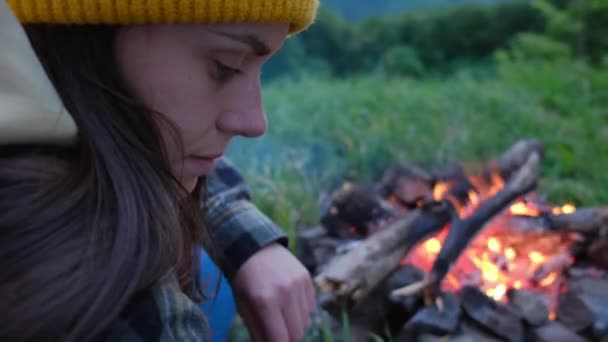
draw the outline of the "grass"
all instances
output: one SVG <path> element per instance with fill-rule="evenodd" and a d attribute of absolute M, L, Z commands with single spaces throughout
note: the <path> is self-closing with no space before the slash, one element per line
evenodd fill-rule
<path fill-rule="evenodd" d="M 321 77 L 305 77 L 277 82 L 265 88 L 265 100 L 270 130 L 264 138 L 253 140 L 239 140 L 231 146 L 229 154 L 245 174 L 253 190 L 254 200 L 259 207 L 293 236 L 297 228 L 315 224 L 318 220 L 320 199 L 346 176 L 359 181 L 375 180 L 386 167 L 395 162 L 408 162 L 437 166 L 463 162 L 468 165 L 495 157 L 519 139 L 533 137 L 541 139 L 546 146 L 541 192 L 554 202 L 572 202 L 585 206 L 608 204 L 608 73 L 608 69 L 593 69 L 581 63 L 564 60 L 557 62 L 503 62 L 488 71 L 464 70 L 450 76 L 425 79 L 389 78 L 380 74 L 343 79 L 325 79 Z"/>
<path fill-rule="evenodd" d="M 265 100 L 270 130 L 262 139 L 236 141 L 230 148 L 229 155 L 249 180 L 255 204 L 290 234 L 292 247 L 297 229 L 317 224 L 319 215 L 319 202 L 347 176 L 361 182 L 374 181 L 388 165 L 397 162 L 418 163 L 427 166 L 444 166 L 453 163 L 463 163 L 470 166 L 495 157 L 519 139 L 537 137 L 546 145 L 540 193 L 555 203 L 568 202 L 586 206 L 608 204 L 608 67 L 593 69 L 579 62 L 563 60 L 554 62 L 530 62 L 504 61 L 491 68 L 468 68 L 449 76 L 422 79 L 390 78 L 380 74 L 341 79 L 331 79 L 315 76 L 277 82 L 265 88 Z M 321 327 L 320 338 L 325 342 L 335 340 L 329 329 Z M 235 341 L 248 340 L 246 332 L 242 326 L 234 330 L 241 336 L 230 339 Z M 347 327 L 341 335 L 347 341 L 350 332 Z"/>
<path fill-rule="evenodd" d="M 389 78 L 380 74 L 341 79 L 328 79 L 317 76 L 277 82 L 265 88 L 265 100 L 270 130 L 264 138 L 252 140 L 239 140 L 231 146 L 229 154 L 249 181 L 256 204 L 290 234 L 292 246 L 297 229 L 318 223 L 319 201 L 347 176 L 362 182 L 375 180 L 386 167 L 395 162 L 410 162 L 438 166 L 456 163 L 472 164 L 495 157 L 519 139 L 533 137 L 541 139 L 546 147 L 540 192 L 554 202 L 571 202 L 587 206 L 608 204 L 608 69 L 591 69 L 583 63 L 563 60 L 558 62 L 502 62 L 491 68 L 466 69 L 450 76 L 421 79 Z M 328 342 L 336 339 L 326 327 L 319 332 L 323 341 Z M 247 340 L 247 334 L 241 325 L 232 341 Z M 348 337 L 349 331 L 344 330 L 341 337 Z"/>

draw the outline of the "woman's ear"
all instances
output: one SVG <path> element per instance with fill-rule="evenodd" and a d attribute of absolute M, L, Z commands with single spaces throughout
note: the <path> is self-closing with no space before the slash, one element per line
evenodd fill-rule
<path fill-rule="evenodd" d="M 65 108 L 36 55 L 23 28 L 5 1 L 0 1 L 0 45 L 3 49 L 0 53 L 0 145 L 35 143 L 67 144 L 74 141 L 77 131 L 76 124 Z"/>

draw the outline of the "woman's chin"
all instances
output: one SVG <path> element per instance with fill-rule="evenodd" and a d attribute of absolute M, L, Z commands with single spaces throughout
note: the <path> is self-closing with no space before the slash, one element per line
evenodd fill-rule
<path fill-rule="evenodd" d="M 181 183 L 184 188 L 184 189 L 188 191 L 188 193 L 192 193 L 195 189 L 198 182 L 198 177 L 193 178 L 183 179 L 182 178 Z"/>

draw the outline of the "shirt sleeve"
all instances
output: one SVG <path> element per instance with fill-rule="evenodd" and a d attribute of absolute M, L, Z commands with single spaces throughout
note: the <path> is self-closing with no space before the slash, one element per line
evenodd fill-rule
<path fill-rule="evenodd" d="M 210 230 L 213 250 L 211 254 L 229 280 L 232 279 L 240 267 L 253 255 L 261 249 L 275 242 L 287 247 L 288 239 L 284 231 L 273 222 L 265 215 L 251 202 L 250 191 L 244 179 L 229 161 L 223 158 L 218 161 L 214 170 L 207 178 L 207 196 L 200 201 L 205 215 L 205 220 Z"/>

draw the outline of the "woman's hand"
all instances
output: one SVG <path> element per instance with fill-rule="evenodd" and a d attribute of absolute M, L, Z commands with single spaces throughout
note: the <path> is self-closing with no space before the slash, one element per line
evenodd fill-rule
<path fill-rule="evenodd" d="M 250 258 L 239 270 L 233 282 L 233 288 L 239 312 L 246 324 L 254 341 L 259 342 L 271 342 L 300 341 L 304 336 L 311 321 L 311 315 L 315 308 L 314 291 L 310 274 L 300 262 L 285 248 L 277 244 L 273 244 L 261 250 Z"/>

